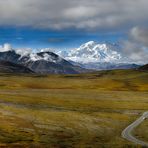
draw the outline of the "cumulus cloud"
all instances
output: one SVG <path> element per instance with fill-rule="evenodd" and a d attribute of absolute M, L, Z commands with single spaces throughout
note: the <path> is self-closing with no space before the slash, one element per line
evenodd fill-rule
<path fill-rule="evenodd" d="M 13 49 L 16 53 L 22 56 L 26 56 L 32 53 L 33 53 L 33 49 L 29 48 L 21 49 L 23 48 L 19 48 L 17 49 Z"/>
<path fill-rule="evenodd" d="M 14 51 L 18 54 L 22 56 L 26 56 L 30 54 L 34 54 L 38 52 L 56 52 L 56 50 L 48 48 L 45 48 L 38 50 L 33 51 L 35 50 L 31 48 L 13 48 L 11 44 L 7 43 L 3 44 L 5 45 L 0 45 L 0 52 Z"/>
<path fill-rule="evenodd" d="M 105 30 L 121 29 L 121 28 L 125 29 L 134 25 L 136 25 L 148 23 L 148 16 L 147 18 L 148 10 L 147 8 L 148 2 L 147 0 L 88 0 L 42 0 L 44 1 L 38 0 L 0 0 L 0 25 L 26 26 L 38 28 L 51 29 L 63 29 L 70 28 L 92 30 L 96 29 Z"/>
<path fill-rule="evenodd" d="M 148 28 L 144 27 L 134 27 L 134 29 L 133 27 L 129 33 L 129 38 L 128 40 L 124 40 L 122 43 L 123 48 L 122 46 L 123 52 L 124 54 L 131 59 L 131 61 L 138 63 L 147 63 L 148 61 Z"/>
<path fill-rule="evenodd" d="M 0 52 L 4 52 L 12 50 L 12 48 L 10 44 L 6 43 L 2 46 L 0 46 Z"/>
<path fill-rule="evenodd" d="M 27 48 L 24 49 L 20 48 L 14 49 L 16 48 L 12 48 L 11 44 L 7 43 L 5 43 L 5 44 L 1 46 L 0 44 L 0 52 L 2 52 L 13 51 L 13 50 L 18 54 L 23 56 L 27 55 L 31 53 L 33 53 L 33 49 Z"/>

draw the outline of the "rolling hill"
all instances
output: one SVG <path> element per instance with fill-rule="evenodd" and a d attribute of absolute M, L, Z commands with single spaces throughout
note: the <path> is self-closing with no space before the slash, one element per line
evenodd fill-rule
<path fill-rule="evenodd" d="M 147 64 L 145 65 L 144 65 L 140 67 L 139 66 L 139 70 L 148 71 L 148 64 Z"/>

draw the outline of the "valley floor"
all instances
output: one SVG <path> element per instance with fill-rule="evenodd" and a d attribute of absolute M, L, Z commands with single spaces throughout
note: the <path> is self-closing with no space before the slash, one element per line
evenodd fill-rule
<path fill-rule="evenodd" d="M 106 71 L 89 74 L 73 75 L 52 75 L 48 76 L 26 75 L 17 75 L 1 74 L 0 77 L 0 147 L 39 147 L 44 148 L 48 147 L 55 148 L 94 148 L 103 147 L 105 148 L 139 147 L 125 140 L 120 136 L 124 128 L 134 121 L 144 112 L 148 110 L 148 73 L 134 70 L 116 70 L 114 71 Z M 148 123 L 146 119 L 145 122 L 136 129 L 133 134 L 137 137 L 144 141 L 148 141 L 147 127 Z"/>

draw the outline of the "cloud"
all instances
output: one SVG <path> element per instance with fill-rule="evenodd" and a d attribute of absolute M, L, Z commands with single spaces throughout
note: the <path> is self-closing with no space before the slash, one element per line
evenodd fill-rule
<path fill-rule="evenodd" d="M 38 50 L 34 51 L 34 49 L 30 48 L 13 48 L 11 44 L 7 43 L 3 44 L 5 45 L 0 45 L 0 52 L 14 51 L 18 54 L 22 56 L 25 56 L 30 54 L 34 54 L 38 52 L 57 52 L 53 49 L 47 48 L 45 48 Z"/>
<path fill-rule="evenodd" d="M 0 46 L 0 52 L 4 52 L 12 50 L 12 48 L 10 44 L 6 43 L 2 46 Z"/>
<path fill-rule="evenodd" d="M 50 43 L 58 43 L 62 42 L 66 40 L 66 38 L 58 38 L 50 37 L 52 38 L 48 38 L 47 41 Z"/>
<path fill-rule="evenodd" d="M 79 29 L 92 30 L 112 30 L 110 31 L 117 30 L 123 30 L 134 26 L 138 26 L 142 24 L 148 24 L 148 16 L 147 18 L 148 10 L 147 8 L 148 2 L 147 0 L 88 0 L 42 0 L 44 1 L 38 0 L 0 0 L 0 26 L 26 26 L 36 28 L 50 29 L 61 30 L 69 28 Z"/>
<path fill-rule="evenodd" d="M 28 48 L 22 49 L 21 48 L 17 49 L 12 48 L 11 44 L 7 43 L 5 43 L 2 47 L 0 44 L 0 52 L 5 52 L 14 50 L 16 53 L 22 56 L 29 55 L 27 54 L 33 53 L 33 49 Z"/>
<path fill-rule="evenodd" d="M 138 63 L 147 63 L 148 61 L 148 28 L 144 27 L 134 27 L 134 29 L 133 27 L 129 33 L 129 37 L 128 40 L 126 40 L 122 41 L 122 49 L 123 49 L 122 51 L 125 55 L 131 59 L 131 61 Z"/>
<path fill-rule="evenodd" d="M 148 28 L 144 27 L 145 28 L 135 27 L 131 30 L 130 36 L 134 39 L 132 40 L 134 40 L 139 43 L 141 43 L 146 46 L 148 46 Z"/>
<path fill-rule="evenodd" d="M 24 48 L 26 49 L 17 48 L 19 49 L 13 49 L 16 53 L 22 56 L 25 56 L 30 54 L 33 53 L 33 49 L 29 48 Z"/>

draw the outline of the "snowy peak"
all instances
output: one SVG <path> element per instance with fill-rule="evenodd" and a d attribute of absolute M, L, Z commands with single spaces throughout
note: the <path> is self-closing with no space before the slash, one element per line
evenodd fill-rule
<path fill-rule="evenodd" d="M 26 62 L 30 61 L 34 62 L 36 61 L 43 60 L 49 62 L 54 62 L 52 63 L 60 62 L 61 58 L 57 55 L 52 52 L 53 51 L 48 48 L 44 49 L 43 48 L 40 52 L 36 53 L 32 51 L 34 50 L 28 48 L 24 49 L 13 49 L 10 44 L 7 43 L 2 46 L 0 46 L 0 53 L 8 53 L 12 55 L 10 56 L 17 55 L 18 58 L 19 56 L 19 60 L 25 59 Z"/>
<path fill-rule="evenodd" d="M 113 62 L 117 61 L 121 59 L 121 54 L 117 52 L 117 46 L 113 44 L 105 43 L 107 44 L 99 44 L 93 41 L 89 41 L 91 42 L 88 42 L 82 45 L 78 48 L 76 49 L 72 49 L 68 54 L 67 52 L 67 57 L 65 53 L 63 53 L 65 54 L 60 56 L 62 56 L 68 60 L 70 60 L 76 62 L 84 63 L 97 62 Z"/>
<path fill-rule="evenodd" d="M 41 52 L 39 53 L 32 53 L 28 56 L 30 57 L 29 60 L 32 61 L 37 61 L 42 60 L 55 63 L 58 62 L 61 58 L 53 53 L 51 52 Z"/>
<path fill-rule="evenodd" d="M 17 60 L 19 61 L 28 62 L 33 62 L 43 60 L 49 62 L 58 63 L 62 60 L 61 57 L 60 57 L 52 52 L 50 51 L 49 50 L 49 49 L 45 51 L 46 50 L 41 50 L 41 52 L 34 53 L 31 49 L 12 49 L 11 45 L 9 44 L 4 44 L 4 46 L 1 46 L 0 49 L 0 54 L 5 54 L 10 56 L 10 58 L 14 57 L 14 56 L 18 58 Z M 3 60 L 5 60 L 4 58 Z"/>
<path fill-rule="evenodd" d="M 94 41 L 90 41 L 80 46 L 81 47 L 77 50 L 84 48 L 85 49 L 91 50 L 96 44 Z"/>

